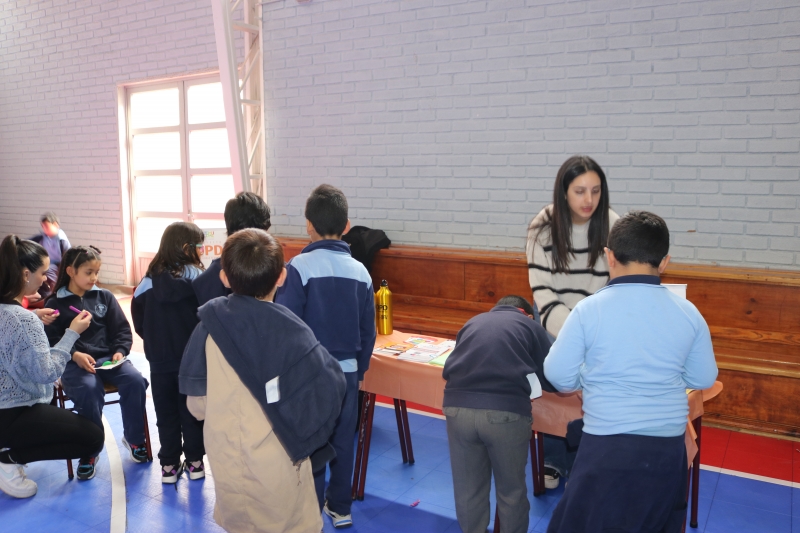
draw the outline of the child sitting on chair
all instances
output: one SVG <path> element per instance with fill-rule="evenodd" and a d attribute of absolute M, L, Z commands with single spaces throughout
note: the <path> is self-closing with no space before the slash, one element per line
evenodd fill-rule
<path fill-rule="evenodd" d="M 85 310 L 92 314 L 91 325 L 83 332 L 70 351 L 72 358 L 66 365 L 61 381 L 64 391 L 73 402 L 78 413 L 102 428 L 102 412 L 105 401 L 104 385 L 109 384 L 118 388 L 124 429 L 123 442 L 134 462 L 141 463 L 148 461 L 144 429 L 144 414 L 148 382 L 129 360 L 111 369 L 96 370 L 105 363 L 120 361 L 129 354 L 132 344 L 132 332 L 126 317 L 113 294 L 96 286 L 101 265 L 100 251 L 92 246 L 78 246 L 67 251 L 62 260 L 54 293 L 46 302 L 46 307 L 59 311 L 57 319 L 44 327 L 52 347 L 62 339 L 71 321 Z M 81 481 L 95 477 L 98 456 L 80 458 L 77 476 Z"/>
<path fill-rule="evenodd" d="M 213 470 L 216 490 L 215 521 L 228 532 L 249 532 L 318 533 L 322 528 L 310 456 L 327 443 L 339 415 L 346 384 L 340 365 L 317 340 L 309 327 L 288 309 L 273 302 L 275 292 L 287 277 L 281 245 L 264 230 L 246 229 L 229 236 L 222 251 L 220 279 L 234 294 L 212 300 L 199 308 L 200 321 L 192 335 L 183 356 L 179 377 L 181 393 L 186 394 L 189 411 L 199 420 L 205 420 L 204 435 L 208 458 Z"/>
<path fill-rule="evenodd" d="M 663 219 L 652 213 L 634 210 L 617 221 L 610 233 L 605 251 L 611 276 L 607 286 L 578 303 L 566 320 L 543 365 L 547 379 L 562 393 L 583 389 L 584 432 L 570 480 L 550 522 L 547 533 L 569 532 L 642 531 L 671 533 L 680 531 L 685 517 L 688 467 L 684 436 L 689 410 L 686 388 L 704 389 L 713 386 L 717 373 L 709 328 L 694 305 L 660 285 L 660 277 L 669 262 L 669 232 Z"/>

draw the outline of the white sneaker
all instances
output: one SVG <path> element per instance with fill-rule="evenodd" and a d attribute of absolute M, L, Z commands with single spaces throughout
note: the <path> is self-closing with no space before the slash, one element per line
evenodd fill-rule
<path fill-rule="evenodd" d="M 28 498 L 34 496 L 38 489 L 37 485 L 34 481 L 27 479 L 22 465 L 14 464 L 6 464 L 0 463 L 0 490 L 13 497 L 18 498 Z"/>
<path fill-rule="evenodd" d="M 349 527 L 353 524 L 351 514 L 344 515 L 340 515 L 330 510 L 326 501 L 323 509 L 324 513 L 328 515 L 331 518 L 334 528 L 340 528 Z"/>

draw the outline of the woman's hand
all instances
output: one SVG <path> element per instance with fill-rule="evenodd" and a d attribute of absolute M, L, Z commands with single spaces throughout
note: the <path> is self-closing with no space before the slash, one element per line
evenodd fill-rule
<path fill-rule="evenodd" d="M 89 326 L 91 322 L 92 316 L 88 311 L 83 311 L 79 314 L 73 319 L 69 327 L 69 328 L 79 334 L 83 333 Z"/>
<path fill-rule="evenodd" d="M 95 365 L 96 361 L 88 354 L 79 351 L 75 351 L 73 354 L 72 359 L 79 367 L 91 373 L 96 373 Z"/>
<path fill-rule="evenodd" d="M 118 352 L 114 354 L 112 358 L 112 362 L 116 362 L 120 360 L 124 357 L 122 353 Z"/>
<path fill-rule="evenodd" d="M 48 308 L 43 308 L 41 309 L 37 309 L 33 311 L 37 316 L 45 325 L 49 325 L 53 323 L 59 314 L 56 310 Z"/>

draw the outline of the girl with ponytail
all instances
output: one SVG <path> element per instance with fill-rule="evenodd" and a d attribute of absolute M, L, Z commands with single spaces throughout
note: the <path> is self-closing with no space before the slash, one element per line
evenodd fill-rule
<path fill-rule="evenodd" d="M 53 384 L 61 375 L 71 356 L 72 347 L 79 336 L 90 324 L 92 317 L 88 312 L 82 313 L 73 319 L 60 342 L 51 348 L 44 330 L 43 320 L 21 306 L 22 297 L 37 291 L 44 281 L 51 262 L 44 248 L 38 244 L 9 234 L 0 244 L 0 490 L 14 497 L 25 498 L 33 496 L 37 490 L 37 483 L 26 478 L 23 465 L 40 460 L 71 459 L 100 451 L 103 443 L 103 430 L 72 412 L 48 404 L 53 396 Z"/>

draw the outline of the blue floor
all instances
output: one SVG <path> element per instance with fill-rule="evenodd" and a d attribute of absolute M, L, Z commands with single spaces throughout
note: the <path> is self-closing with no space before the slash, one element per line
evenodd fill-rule
<path fill-rule="evenodd" d="M 452 482 L 444 420 L 409 413 L 416 464 L 402 464 L 394 411 L 380 406 L 376 411 L 364 501 L 353 503 L 353 533 L 426 532 L 455 533 L 461 531 L 455 519 Z M 87 482 L 68 481 L 65 461 L 34 463 L 27 468 L 28 476 L 39 484 L 38 494 L 29 500 L 15 500 L 0 492 L 0 531 L 58 533 L 108 532 L 110 528 L 111 483 L 107 455 L 103 452 L 96 478 Z M 800 489 L 703 470 L 701 474 L 699 526 L 696 530 L 710 533 L 737 532 L 800 533 Z M 153 464 L 134 464 L 120 447 L 127 491 L 127 531 L 137 533 L 222 532 L 212 519 L 215 499 L 213 473 L 209 471 L 205 480 L 189 481 L 185 475 L 177 485 L 162 485 L 157 459 Z M 531 497 L 530 532 L 543 532 L 564 489 L 560 488 L 538 498 Z M 105 413 L 118 441 L 123 434 L 118 406 L 107 406 Z M 148 413 L 154 447 L 159 450 L 152 399 L 148 397 Z M 135 353 L 131 358 L 143 373 L 147 371 L 147 361 Z M 325 532 L 335 531 L 329 520 L 325 518 Z M 528 485 L 532 492 L 532 480 L 528 468 Z M 494 494 L 492 490 L 492 516 L 494 507 Z M 793 521 L 795 511 L 799 519 Z"/>

